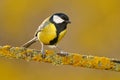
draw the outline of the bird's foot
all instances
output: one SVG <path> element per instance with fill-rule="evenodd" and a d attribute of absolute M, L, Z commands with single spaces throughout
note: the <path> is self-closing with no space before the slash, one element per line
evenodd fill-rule
<path fill-rule="evenodd" d="M 47 56 L 44 54 L 42 54 L 41 57 L 44 58 Z"/>
<path fill-rule="evenodd" d="M 57 53 L 58 55 L 63 56 L 68 56 L 68 52 L 60 51 L 61 52 Z"/>
<path fill-rule="evenodd" d="M 46 56 L 44 51 L 42 49 L 41 51 L 42 55 L 40 56 L 43 58 L 47 57 Z"/>

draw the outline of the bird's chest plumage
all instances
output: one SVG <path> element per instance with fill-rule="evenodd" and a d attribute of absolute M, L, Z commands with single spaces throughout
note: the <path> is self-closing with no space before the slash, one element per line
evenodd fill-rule
<path fill-rule="evenodd" d="M 45 27 L 39 32 L 38 33 L 38 38 L 43 44 L 48 45 L 52 45 L 56 44 L 59 40 L 61 40 L 64 35 L 65 35 L 66 31 L 67 30 L 61 30 L 58 34 L 58 31 L 54 24 L 51 23 Z"/>

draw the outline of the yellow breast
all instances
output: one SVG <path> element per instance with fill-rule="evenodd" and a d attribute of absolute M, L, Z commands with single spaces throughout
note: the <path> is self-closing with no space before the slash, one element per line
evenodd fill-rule
<path fill-rule="evenodd" d="M 56 29 L 54 25 L 55 24 L 50 23 L 50 24 L 46 26 L 39 32 L 38 33 L 38 39 L 44 44 L 49 45 L 49 42 L 54 39 L 57 35 L 56 33 Z"/>

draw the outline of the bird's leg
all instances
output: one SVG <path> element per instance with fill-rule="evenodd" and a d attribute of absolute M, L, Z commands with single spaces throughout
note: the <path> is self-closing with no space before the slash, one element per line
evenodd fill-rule
<path fill-rule="evenodd" d="M 67 56 L 68 54 L 69 53 L 62 50 L 62 49 L 57 46 L 56 47 L 60 52 L 56 54 L 63 56 Z"/>
<path fill-rule="evenodd" d="M 41 49 L 42 57 L 45 58 L 45 53 L 44 49 L 44 45 L 41 41 Z"/>

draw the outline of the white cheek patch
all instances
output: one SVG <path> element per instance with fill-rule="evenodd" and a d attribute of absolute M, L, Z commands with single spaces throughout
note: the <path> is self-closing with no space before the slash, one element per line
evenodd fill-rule
<path fill-rule="evenodd" d="M 56 23 L 60 23 L 64 22 L 64 20 L 58 16 L 56 15 L 53 16 L 53 21 Z"/>

